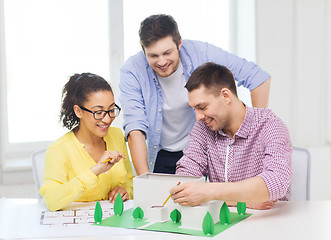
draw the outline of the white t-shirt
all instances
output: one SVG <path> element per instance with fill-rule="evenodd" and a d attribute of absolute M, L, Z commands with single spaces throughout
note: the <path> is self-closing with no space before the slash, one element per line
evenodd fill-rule
<path fill-rule="evenodd" d="M 161 135 L 161 142 L 160 140 L 161 149 L 163 149 L 171 152 L 180 151 L 184 149 L 188 143 L 189 138 L 189 134 L 196 120 L 194 112 L 188 104 L 188 92 L 185 86 L 186 83 L 183 70 L 183 67 L 180 61 L 178 68 L 172 75 L 164 78 L 157 75 L 160 84 L 162 93 L 163 101 L 163 117 Z"/>

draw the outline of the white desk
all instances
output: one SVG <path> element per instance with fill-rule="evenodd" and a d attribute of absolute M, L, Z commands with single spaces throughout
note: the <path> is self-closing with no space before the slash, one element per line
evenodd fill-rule
<path fill-rule="evenodd" d="M 273 210 L 254 210 L 248 209 L 247 212 L 254 214 L 245 220 L 224 231 L 212 239 L 232 240 L 236 239 L 249 240 L 269 240 L 306 239 L 331 240 L 331 201 L 305 201 L 303 202 L 278 202 Z M 177 234 L 147 231 L 105 227 L 100 227 L 89 225 L 84 225 L 84 229 L 78 226 L 62 227 L 46 227 L 39 224 L 41 211 L 46 210 L 43 204 L 38 203 L 38 199 L 6 199 L 4 198 L 0 200 L 0 239 L 14 239 L 21 238 L 44 239 L 48 238 L 67 239 L 83 239 L 87 240 L 92 239 L 129 240 L 141 239 L 152 240 L 174 239 L 178 240 L 187 239 L 211 239 L 208 238 Z M 233 207 L 229 211 L 236 211 Z"/>

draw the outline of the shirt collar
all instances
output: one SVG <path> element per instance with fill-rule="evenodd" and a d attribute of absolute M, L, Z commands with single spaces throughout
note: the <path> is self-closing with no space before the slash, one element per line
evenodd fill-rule
<path fill-rule="evenodd" d="M 187 72 L 189 78 L 190 74 L 191 75 L 194 70 L 192 63 L 192 61 L 190 57 L 187 53 L 184 45 L 185 40 L 183 40 L 183 43 L 179 51 L 180 60 L 181 60 L 183 66 L 184 72 Z"/>
<path fill-rule="evenodd" d="M 248 137 L 250 132 L 251 132 L 251 129 L 254 122 L 253 119 L 253 108 L 249 107 L 244 104 L 246 108 L 246 114 L 244 119 L 238 131 L 235 135 L 236 135 L 242 138 L 246 138 Z"/>
<path fill-rule="evenodd" d="M 248 137 L 252 127 L 253 123 L 253 108 L 249 107 L 243 103 L 246 108 L 246 114 L 244 119 L 239 129 L 235 134 L 233 138 L 234 138 L 237 136 L 241 138 L 246 138 Z M 229 136 L 222 131 L 224 130 L 219 130 L 218 133 L 223 136 L 227 137 Z"/>

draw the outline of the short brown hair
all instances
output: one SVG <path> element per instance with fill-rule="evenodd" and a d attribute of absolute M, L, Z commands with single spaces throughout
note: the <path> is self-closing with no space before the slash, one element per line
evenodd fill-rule
<path fill-rule="evenodd" d="M 163 14 L 159 14 L 157 15 L 152 15 L 143 20 L 141 23 L 139 31 L 140 43 L 143 49 L 148 46 L 157 41 L 170 35 L 177 46 L 177 48 L 178 48 L 181 37 L 179 33 L 178 26 L 176 22 L 172 16 Z"/>
<path fill-rule="evenodd" d="M 235 83 L 234 78 L 232 73 L 229 69 L 224 66 L 212 62 L 208 62 L 201 65 L 194 70 L 188 81 L 185 86 L 189 92 L 199 88 L 203 85 L 204 87 L 213 92 L 214 95 L 218 95 L 220 90 L 225 87 L 229 89 L 231 92 L 237 96 L 237 92 Z"/>

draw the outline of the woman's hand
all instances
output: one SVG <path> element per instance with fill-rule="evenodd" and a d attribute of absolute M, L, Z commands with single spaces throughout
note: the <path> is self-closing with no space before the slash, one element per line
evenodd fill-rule
<path fill-rule="evenodd" d="M 129 195 L 127 191 L 122 187 L 120 186 L 116 186 L 115 188 L 110 191 L 108 195 L 109 197 L 109 201 L 112 203 L 114 203 L 118 194 L 119 193 L 120 193 L 123 200 L 124 201 L 129 200 Z"/>
<path fill-rule="evenodd" d="M 94 174 L 98 176 L 100 174 L 104 172 L 106 172 L 118 162 L 123 158 L 125 159 L 126 158 L 122 153 L 115 151 L 105 151 L 104 153 L 96 165 L 91 168 L 91 170 Z"/>

